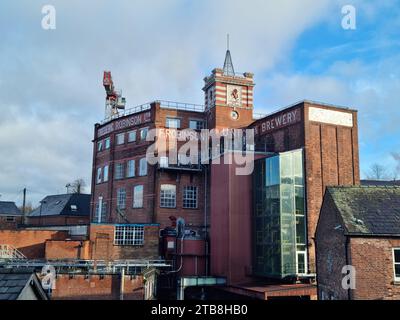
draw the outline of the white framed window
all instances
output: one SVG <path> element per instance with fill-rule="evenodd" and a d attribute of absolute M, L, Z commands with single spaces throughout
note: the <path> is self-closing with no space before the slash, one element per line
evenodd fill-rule
<path fill-rule="evenodd" d="M 201 120 L 190 120 L 189 123 L 189 128 L 195 130 L 199 130 L 204 129 L 205 125 L 205 122 Z"/>
<path fill-rule="evenodd" d="M 134 131 L 129 131 L 128 134 L 128 142 L 132 142 L 136 141 L 136 130 L 132 130 Z"/>
<path fill-rule="evenodd" d="M 103 201 L 103 197 L 101 195 L 98 199 L 98 202 L 96 203 L 94 221 L 96 223 L 101 223 L 106 221 L 106 210 L 107 206 L 106 201 Z"/>
<path fill-rule="evenodd" d="M 133 208 L 142 208 L 143 206 L 143 185 L 137 185 L 133 187 L 133 205 L 132 203 Z"/>
<path fill-rule="evenodd" d="M 7 216 L 6 218 L 6 222 L 15 222 L 15 217 L 13 216 Z"/>
<path fill-rule="evenodd" d="M 144 243 L 144 227 L 142 226 L 129 225 L 125 225 L 123 226 L 116 226 L 115 228 L 114 239 L 114 244 L 117 245 L 131 245 L 136 246 L 143 245 Z"/>
<path fill-rule="evenodd" d="M 71 204 L 70 207 L 71 211 L 76 212 L 78 209 L 77 205 L 73 204 Z"/>
<path fill-rule="evenodd" d="M 147 162 L 146 158 L 141 158 L 139 164 L 139 176 L 146 176 L 147 174 Z"/>
<path fill-rule="evenodd" d="M 399 281 L 400 283 L 400 248 L 393 248 L 393 259 L 394 273 L 395 281 Z"/>
<path fill-rule="evenodd" d="M 102 168 L 100 167 L 98 168 L 97 168 L 96 183 L 98 184 L 102 182 Z"/>
<path fill-rule="evenodd" d="M 115 166 L 115 179 L 123 179 L 124 177 L 124 163 L 116 163 Z"/>
<path fill-rule="evenodd" d="M 171 184 L 162 184 L 160 188 L 161 188 L 160 193 L 160 207 L 169 208 L 175 208 L 176 206 L 176 186 Z"/>
<path fill-rule="evenodd" d="M 185 186 L 183 192 L 183 208 L 194 209 L 196 209 L 198 204 L 197 203 L 198 192 L 198 188 L 194 186 Z"/>
<path fill-rule="evenodd" d="M 119 145 L 124 144 L 125 138 L 125 133 L 119 133 L 121 134 L 117 134 L 116 137 L 116 141 L 117 145 Z"/>
<path fill-rule="evenodd" d="M 128 160 L 127 163 L 127 176 L 128 178 L 136 176 L 135 175 L 135 160 Z"/>
<path fill-rule="evenodd" d="M 140 140 L 146 140 L 147 135 L 148 131 L 148 128 L 147 127 L 145 128 L 140 129 Z"/>
<path fill-rule="evenodd" d="M 97 151 L 99 152 L 103 150 L 103 141 L 99 141 L 97 144 Z"/>
<path fill-rule="evenodd" d="M 125 209 L 126 207 L 126 192 L 125 188 L 121 188 L 117 189 L 117 205 L 118 209 Z"/>
<path fill-rule="evenodd" d="M 103 181 L 106 182 L 108 181 L 109 167 L 108 165 L 105 165 L 103 169 Z"/>
<path fill-rule="evenodd" d="M 109 149 L 110 147 L 110 137 L 107 137 L 104 141 L 105 149 Z"/>
<path fill-rule="evenodd" d="M 159 159 L 159 164 L 160 168 L 168 168 L 169 164 L 168 157 L 164 156 L 161 156 Z"/>
<path fill-rule="evenodd" d="M 166 127 L 169 128 L 174 128 L 179 129 L 181 126 L 181 120 L 178 118 L 167 118 L 166 121 Z"/>

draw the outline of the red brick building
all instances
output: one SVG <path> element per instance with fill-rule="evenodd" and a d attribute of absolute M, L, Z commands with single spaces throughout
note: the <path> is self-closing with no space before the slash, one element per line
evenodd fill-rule
<path fill-rule="evenodd" d="M 42 200 L 40 202 L 40 206 L 29 214 L 26 220 L 26 225 L 33 226 L 57 226 L 80 225 L 90 224 L 90 200 L 91 196 L 88 194 L 60 194 L 58 195 L 51 195 L 47 196 Z"/>
<path fill-rule="evenodd" d="M 6 201 L 0 201 L 0 230 L 3 229 L 17 229 L 18 225 L 22 224 L 23 222 L 23 214 L 18 208 L 14 202 Z"/>
<path fill-rule="evenodd" d="M 316 233 L 317 270 L 319 299 L 326 300 L 330 299 L 353 300 L 400 299 L 400 210 L 400 188 L 380 186 L 356 187 L 331 187 L 327 188 L 324 198 Z M 342 269 L 346 266 L 351 266 L 354 277 L 350 282 L 345 281 L 346 286 L 342 285 L 343 279 L 348 275 L 348 271 Z"/>
<path fill-rule="evenodd" d="M 255 119 L 253 101 L 254 81 L 252 73 L 235 74 L 228 50 L 223 70 L 216 67 L 204 81 L 205 106 L 158 101 L 121 112 L 111 112 L 103 122 L 95 125 L 93 159 L 91 232 L 95 232 L 103 225 L 111 225 L 122 229 L 141 224 L 159 224 L 163 237 L 160 241 L 160 255 L 174 259 L 179 276 L 197 276 L 202 275 L 224 277 L 228 286 L 252 288 L 255 275 L 266 280 L 295 282 L 298 278 L 311 279 L 315 276 L 315 252 L 314 235 L 324 192 L 326 186 L 359 184 L 357 111 L 349 109 L 310 101 L 301 102 L 259 119 Z M 152 128 L 168 136 L 185 134 L 184 129 L 193 129 L 197 137 L 202 129 L 217 130 L 236 129 L 254 129 L 255 141 L 247 146 L 246 157 L 254 157 L 255 172 L 248 175 L 236 175 L 238 164 L 207 164 L 196 159 L 186 164 L 178 158 L 175 164 L 170 149 L 166 155 L 159 150 L 159 163 L 147 164 L 146 152 L 153 142 L 145 139 Z M 223 152 L 211 155 L 211 159 L 222 158 L 243 151 L 242 146 L 234 151 L 222 141 L 216 146 Z M 293 288 L 293 295 L 315 296 L 315 286 L 303 287 L 299 290 Z M 276 175 L 278 180 L 272 185 L 265 186 L 263 181 L 257 178 Z M 145 243 L 141 229 L 133 229 L 128 236 L 135 239 L 138 232 Z M 122 240 L 117 246 L 114 238 L 114 250 L 120 251 L 119 246 L 136 245 Z M 199 139 L 197 145 L 204 143 L 208 146 L 209 140 Z M 291 238 L 284 240 L 284 233 L 290 230 Z M 180 148 L 187 140 L 177 142 L 176 150 Z M 279 256 L 283 256 L 268 266 L 268 261 Z M 286 215 L 285 223 L 274 223 L 279 220 Z M 277 207 L 286 207 L 285 211 L 274 211 Z"/>

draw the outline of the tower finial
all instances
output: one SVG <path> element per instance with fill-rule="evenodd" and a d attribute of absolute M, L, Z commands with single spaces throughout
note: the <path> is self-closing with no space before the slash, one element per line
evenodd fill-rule
<path fill-rule="evenodd" d="M 223 70 L 223 74 L 229 76 L 234 76 L 235 74 L 231 56 L 229 48 L 229 34 L 227 34 L 227 49 L 224 63 Z"/>
<path fill-rule="evenodd" d="M 229 50 L 229 32 L 227 35 L 227 50 Z"/>

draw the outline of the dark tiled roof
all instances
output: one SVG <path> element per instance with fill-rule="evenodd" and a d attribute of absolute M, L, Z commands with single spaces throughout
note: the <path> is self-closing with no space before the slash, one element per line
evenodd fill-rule
<path fill-rule="evenodd" d="M 40 285 L 36 276 L 32 270 L 24 270 L 4 269 L 0 269 L 0 300 L 16 300 L 20 295 L 26 286 L 32 282 L 32 284 L 42 297 L 45 297 L 45 294 Z"/>
<path fill-rule="evenodd" d="M 400 235 L 400 187 L 385 186 L 366 187 L 368 186 L 355 186 L 353 187 L 328 187 L 327 191 L 331 196 L 343 220 L 346 230 L 348 234 L 381 235 Z"/>
<path fill-rule="evenodd" d="M 22 212 L 19 210 L 14 202 L 6 201 L 0 201 L 0 215 L 22 215 Z"/>
<path fill-rule="evenodd" d="M 366 186 L 400 186 L 400 180 L 361 180 L 361 185 Z"/>
<path fill-rule="evenodd" d="M 31 212 L 29 216 L 55 216 L 59 215 L 80 216 L 90 216 L 90 200 L 91 196 L 87 194 L 62 194 L 60 195 L 52 195 L 45 197 L 42 201 L 42 208 L 40 211 L 40 207 Z M 73 206 L 76 206 L 76 210 L 73 210 Z"/>

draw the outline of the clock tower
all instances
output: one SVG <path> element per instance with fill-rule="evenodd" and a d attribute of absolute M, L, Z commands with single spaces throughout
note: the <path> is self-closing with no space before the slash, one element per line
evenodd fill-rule
<path fill-rule="evenodd" d="M 207 115 L 208 129 L 238 128 L 246 127 L 253 122 L 253 86 L 254 88 L 253 74 L 248 72 L 241 74 L 235 74 L 230 52 L 228 48 L 226 53 L 224 65 L 223 69 L 217 68 L 212 71 L 212 74 L 204 79 L 205 84 L 203 90 L 205 93 L 205 103 Z"/>

